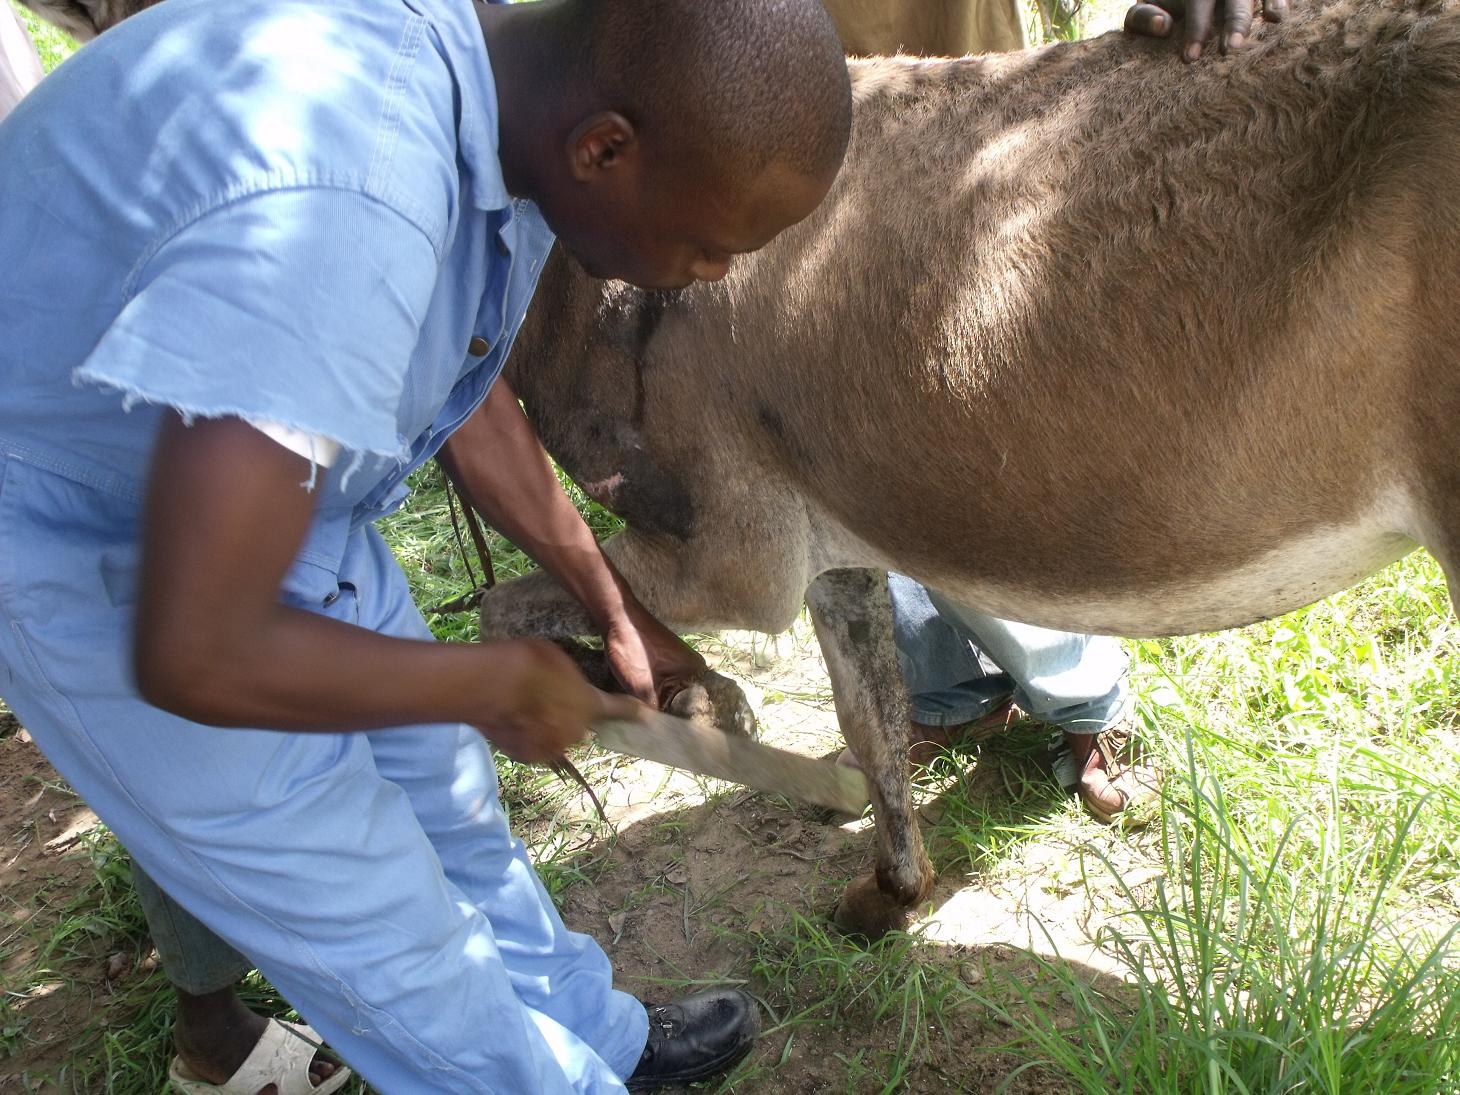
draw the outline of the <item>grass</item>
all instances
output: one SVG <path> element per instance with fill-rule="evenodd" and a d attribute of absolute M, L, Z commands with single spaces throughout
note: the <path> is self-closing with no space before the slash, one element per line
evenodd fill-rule
<path fill-rule="evenodd" d="M 459 519 L 454 527 L 441 470 L 433 463 L 419 470 L 412 479 L 413 492 L 386 524 L 386 537 L 409 578 L 416 601 L 425 609 L 442 606 L 471 590 L 482 578 L 482 569 L 465 525 Z M 531 561 L 512 544 L 489 530 L 487 538 L 495 580 L 504 581 L 533 569 Z M 477 613 L 467 612 L 429 615 L 434 633 L 443 641 L 474 641 L 477 637 Z M 560 475 L 560 481 L 597 535 L 604 536 L 620 528 L 620 520 L 588 498 L 570 480 Z"/>
<path fill-rule="evenodd" d="M 1132 974 L 1129 992 L 1100 993 L 1060 963 L 1037 958 L 1042 977 L 1058 985 L 1073 1003 L 1073 1016 L 1055 1015 L 1025 981 L 1012 980 L 1013 1002 L 982 1001 L 1014 1029 L 1031 1060 L 1068 1078 L 1072 1090 L 1088 1093 L 1356 1092 L 1429 1093 L 1456 1089 L 1460 1082 L 1460 1047 L 1451 1034 L 1460 1015 L 1460 971 L 1453 927 L 1442 932 L 1406 923 L 1413 869 L 1408 842 L 1427 805 L 1359 831 L 1346 823 L 1334 797 L 1312 825 L 1295 820 L 1279 832 L 1274 846 L 1235 825 L 1221 786 L 1204 778 L 1193 747 L 1182 786 L 1197 791 L 1193 803 L 1168 807 L 1161 829 L 1165 861 L 1185 866 L 1147 900 L 1123 886 L 1131 927 L 1113 931 L 1108 942 Z M 1301 865 L 1286 865 L 1294 848 L 1313 844 L 1317 857 Z"/>
<path fill-rule="evenodd" d="M 756 941 L 752 966 L 756 984 L 764 986 L 773 1023 L 766 1036 L 772 1037 L 784 1030 L 814 1040 L 817 1027 L 830 1029 L 850 1025 L 871 1030 L 886 1028 L 884 1044 L 844 1055 L 850 1089 L 869 1083 L 882 1090 L 894 1090 L 906 1082 L 910 1071 L 924 1062 L 932 1038 L 951 1045 L 954 1012 L 971 1002 L 956 969 L 945 960 L 932 958 L 916 934 L 896 933 L 869 946 L 849 941 L 824 920 L 792 911 L 785 927 Z"/>

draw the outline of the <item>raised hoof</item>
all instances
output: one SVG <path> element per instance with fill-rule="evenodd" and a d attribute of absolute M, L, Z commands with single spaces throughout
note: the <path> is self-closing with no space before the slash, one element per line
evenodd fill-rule
<path fill-rule="evenodd" d="M 844 893 L 833 916 L 834 924 L 847 935 L 874 942 L 894 930 L 905 930 L 911 923 L 918 902 L 908 905 L 903 904 L 878 886 L 875 874 L 867 874 L 854 880 Z"/>
<path fill-rule="evenodd" d="M 665 707 L 666 711 L 703 727 L 738 736 L 754 737 L 757 729 L 756 717 L 740 686 L 730 679 L 707 668 L 702 674 L 671 697 Z M 605 691 L 622 692 L 622 687 L 614 676 L 606 655 L 600 647 L 590 646 L 578 639 L 562 639 L 555 642 L 574 662 L 591 684 Z"/>
<path fill-rule="evenodd" d="M 756 718 L 740 686 L 733 681 L 711 670 L 706 671 L 672 697 L 666 706 L 668 712 L 705 727 L 736 736 L 754 737 L 757 729 Z"/>

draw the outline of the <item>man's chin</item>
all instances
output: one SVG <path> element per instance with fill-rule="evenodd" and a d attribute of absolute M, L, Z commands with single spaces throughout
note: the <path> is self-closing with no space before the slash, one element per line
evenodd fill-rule
<path fill-rule="evenodd" d="M 643 289 L 664 291 L 684 289 L 694 282 L 693 277 L 653 279 L 637 277 L 629 273 L 617 272 L 594 260 L 581 257 L 569 251 L 574 259 L 589 276 L 599 280 L 619 280 Z"/>
<path fill-rule="evenodd" d="M 672 278 L 639 278 L 630 276 L 618 275 L 618 280 L 623 280 L 641 289 L 657 291 L 675 291 L 684 289 L 693 284 L 695 279 L 688 275 Z"/>

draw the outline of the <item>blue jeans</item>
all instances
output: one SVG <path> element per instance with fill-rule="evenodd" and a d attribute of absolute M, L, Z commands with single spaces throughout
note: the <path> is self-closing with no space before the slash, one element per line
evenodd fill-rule
<path fill-rule="evenodd" d="M 911 698 L 911 718 L 927 726 L 952 726 L 976 720 L 1012 698 L 1030 717 L 1081 734 L 1101 731 L 1120 720 L 1128 712 L 1129 694 L 1125 680 L 1128 658 L 1117 639 L 1065 633 L 997 619 L 894 573 L 889 580 L 898 656 Z"/>

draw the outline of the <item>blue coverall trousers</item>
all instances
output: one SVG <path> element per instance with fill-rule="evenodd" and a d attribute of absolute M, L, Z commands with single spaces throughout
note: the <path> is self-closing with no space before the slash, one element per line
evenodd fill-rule
<path fill-rule="evenodd" d="M 612 988 L 609 962 L 593 939 L 566 930 L 503 814 L 491 751 L 476 730 L 462 725 L 418 726 L 349 734 L 211 728 L 179 719 L 141 701 L 133 685 L 130 662 L 138 541 L 136 499 L 119 499 L 13 458 L 0 460 L 0 691 L 55 766 L 117 834 L 147 874 L 272 981 L 345 1060 L 382 1092 L 619 1092 L 646 1044 L 647 1016 L 638 1001 Z M 327 614 L 394 636 L 427 640 L 431 634 L 411 601 L 404 575 L 373 527 L 353 533 Z"/>

